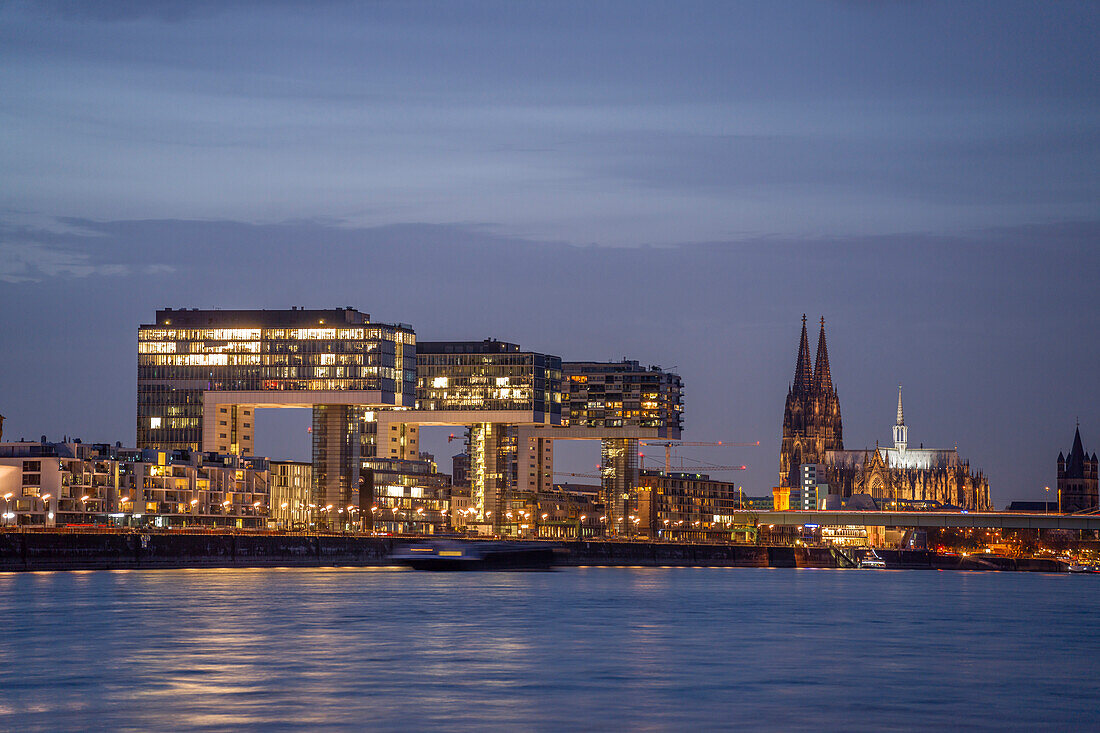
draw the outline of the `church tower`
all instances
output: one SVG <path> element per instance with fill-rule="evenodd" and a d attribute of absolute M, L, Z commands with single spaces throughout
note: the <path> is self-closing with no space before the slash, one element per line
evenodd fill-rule
<path fill-rule="evenodd" d="M 1100 506 L 1100 480 L 1097 457 L 1095 452 L 1090 456 L 1084 451 L 1078 424 L 1075 434 L 1072 447 L 1068 455 L 1064 456 L 1060 453 L 1058 457 L 1057 486 L 1059 492 L 1062 512 L 1072 512 L 1090 510 Z"/>
<path fill-rule="evenodd" d="M 805 314 L 803 316 L 801 336 L 793 383 L 789 387 L 784 413 L 780 459 L 779 486 L 789 488 L 799 486 L 798 467 L 804 463 L 822 463 L 827 450 L 843 449 L 841 416 L 838 397 L 832 382 L 823 318 L 818 340 L 816 360 L 811 369 Z"/>
<path fill-rule="evenodd" d="M 896 423 L 893 430 L 894 440 L 894 448 L 903 453 L 907 447 L 907 427 L 905 424 L 902 403 L 902 388 L 899 383 L 897 414 Z"/>

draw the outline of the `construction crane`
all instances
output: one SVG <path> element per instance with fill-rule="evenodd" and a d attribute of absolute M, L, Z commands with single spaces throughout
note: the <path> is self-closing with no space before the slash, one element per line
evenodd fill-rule
<path fill-rule="evenodd" d="M 603 478 L 603 474 L 594 474 L 584 473 L 568 472 L 556 471 L 552 473 L 556 476 L 560 475 L 567 476 L 577 477 L 596 478 Z"/>
<path fill-rule="evenodd" d="M 671 448 L 674 446 L 695 446 L 726 447 L 754 447 L 760 445 L 760 441 L 740 443 L 733 443 L 722 441 L 713 442 L 701 441 L 662 441 L 640 440 L 639 444 L 662 446 L 665 448 L 665 473 L 671 472 Z M 743 470 L 745 466 L 735 467 L 714 468 L 711 470 Z"/>
<path fill-rule="evenodd" d="M 704 465 L 693 467 L 681 467 L 681 470 L 686 473 L 705 473 L 719 471 L 734 471 L 747 470 L 746 465 L 732 466 Z M 690 470 L 693 468 L 698 470 Z"/>

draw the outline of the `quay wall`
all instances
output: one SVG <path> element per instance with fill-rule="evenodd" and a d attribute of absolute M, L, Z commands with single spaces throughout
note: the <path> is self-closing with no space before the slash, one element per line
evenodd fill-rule
<path fill-rule="evenodd" d="M 388 566 L 390 553 L 410 539 L 345 535 L 218 533 L 0 532 L 0 571 L 246 567 Z M 555 548 L 557 564 L 565 566 L 634 566 L 836 568 L 844 559 L 825 547 L 804 547 L 601 541 L 546 542 Z M 1065 571 L 1065 565 L 1054 560 L 973 556 L 938 555 L 928 551 L 877 550 L 890 569 L 1004 570 L 1054 572 Z"/>

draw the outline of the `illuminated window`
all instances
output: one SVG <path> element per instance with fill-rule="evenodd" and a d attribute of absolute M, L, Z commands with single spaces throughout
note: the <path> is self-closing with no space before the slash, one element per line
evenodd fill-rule
<path fill-rule="evenodd" d="M 162 424 L 162 419 L 159 417 L 152 417 L 149 421 L 149 425 L 150 429 L 156 429 L 161 428 Z"/>

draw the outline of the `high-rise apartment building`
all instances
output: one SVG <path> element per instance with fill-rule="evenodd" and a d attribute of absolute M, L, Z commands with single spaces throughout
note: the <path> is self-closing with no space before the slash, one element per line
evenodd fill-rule
<path fill-rule="evenodd" d="M 659 429 L 667 432 L 662 437 L 678 439 L 683 426 L 682 382 L 680 376 L 655 366 L 643 367 L 636 361 L 625 360 L 618 362 L 563 362 L 563 376 L 564 426 L 603 428 L 638 427 Z"/>

